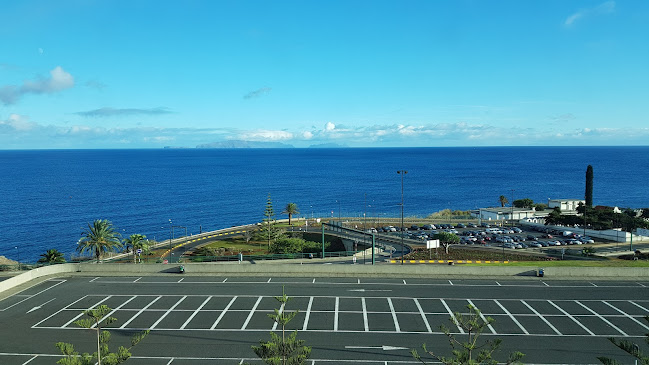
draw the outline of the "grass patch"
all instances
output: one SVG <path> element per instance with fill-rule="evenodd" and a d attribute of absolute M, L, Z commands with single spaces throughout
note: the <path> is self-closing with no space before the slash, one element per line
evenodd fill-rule
<path fill-rule="evenodd" d="M 234 238 L 229 238 L 222 240 L 213 242 L 201 247 L 201 249 L 213 250 L 218 252 L 220 251 L 224 255 L 234 255 L 240 252 L 246 255 L 268 254 L 268 249 L 267 242 L 257 241 L 250 241 L 248 244 L 244 239 Z"/>

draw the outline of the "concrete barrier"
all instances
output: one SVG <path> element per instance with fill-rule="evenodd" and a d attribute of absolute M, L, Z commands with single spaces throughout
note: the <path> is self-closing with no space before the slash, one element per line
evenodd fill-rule
<path fill-rule="evenodd" d="M 30 270 L 0 282 L 0 292 L 10 289 L 29 282 L 30 281 L 44 276 L 53 275 L 59 275 L 78 271 L 79 264 L 58 264 L 54 265 L 46 266 Z"/>

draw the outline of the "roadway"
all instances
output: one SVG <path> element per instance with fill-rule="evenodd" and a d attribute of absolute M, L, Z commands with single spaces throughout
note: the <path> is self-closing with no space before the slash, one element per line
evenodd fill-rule
<path fill-rule="evenodd" d="M 367 278 L 310 278 L 184 276 L 179 274 L 147 277 L 85 277 L 75 276 L 50 279 L 0 302 L 0 363 L 4 365 L 41 365 L 54 363 L 59 355 L 53 343 L 63 341 L 75 343 L 78 350 L 93 352 L 94 334 L 73 325 L 82 310 L 104 303 L 116 311 L 111 315 L 119 319 L 113 326 L 113 345 L 125 344 L 129 334 L 142 329 L 152 329 L 151 334 L 133 352 L 132 365 L 185 365 L 258 363 L 250 347 L 262 339 L 268 339 L 274 323 L 266 316 L 278 305 L 273 296 L 281 295 L 283 289 L 292 299 L 285 309 L 301 311 L 288 326 L 299 331 L 298 337 L 313 347 L 312 364 L 348 363 L 385 364 L 415 364 L 408 351 L 426 342 L 433 350 L 449 354 L 449 344 L 438 328 L 442 323 L 458 334 L 462 331 L 449 320 L 451 311 L 466 311 L 466 305 L 472 304 L 497 321 L 483 333 L 485 339 L 503 338 L 503 349 L 496 358 L 504 360 L 508 351 L 517 350 L 526 354 L 525 363 L 550 364 L 597 363 L 596 356 L 617 356 L 620 361 L 630 363 L 631 359 L 608 342 L 607 337 L 627 338 L 641 344 L 649 325 L 642 317 L 649 314 L 649 281 L 555 281 L 536 278 L 498 280 Z"/>

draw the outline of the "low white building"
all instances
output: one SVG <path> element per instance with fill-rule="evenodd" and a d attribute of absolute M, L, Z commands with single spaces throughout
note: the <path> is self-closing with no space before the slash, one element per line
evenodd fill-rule
<path fill-rule="evenodd" d="M 532 208 L 518 208 L 514 207 L 513 209 L 510 207 L 496 207 L 494 208 L 481 208 L 476 211 L 472 211 L 472 215 L 475 217 L 485 221 L 512 220 L 510 219 L 518 220 L 535 217 L 537 212 Z"/>
<path fill-rule="evenodd" d="M 585 200 L 573 199 L 548 199 L 548 207 L 551 209 L 558 207 L 560 211 L 565 212 L 575 212 L 580 204 L 585 204 Z"/>

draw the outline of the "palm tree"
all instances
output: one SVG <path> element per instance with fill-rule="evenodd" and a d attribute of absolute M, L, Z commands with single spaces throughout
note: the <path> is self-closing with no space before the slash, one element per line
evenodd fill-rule
<path fill-rule="evenodd" d="M 88 223 L 88 228 L 82 234 L 82 238 L 79 240 L 77 250 L 80 254 L 88 251 L 94 252 L 93 253 L 99 263 L 102 254 L 106 252 L 115 250 L 122 247 L 119 233 L 115 231 L 111 222 L 107 220 L 95 220 L 92 224 Z"/>
<path fill-rule="evenodd" d="M 283 214 L 288 214 L 289 220 L 289 225 L 291 225 L 291 219 L 293 214 L 299 214 L 299 211 L 296 203 L 288 203 L 283 212 Z"/>
<path fill-rule="evenodd" d="M 125 244 L 127 251 L 131 250 L 133 253 L 133 259 L 135 264 L 136 258 L 135 254 L 136 250 L 141 249 L 143 253 L 147 253 L 149 250 L 149 241 L 147 240 L 145 235 L 139 234 L 131 234 L 128 238 L 124 239 L 123 243 Z"/>
<path fill-rule="evenodd" d="M 502 194 L 499 198 L 499 202 L 501 203 L 501 207 L 505 207 L 505 205 L 509 203 L 508 199 L 503 195 Z"/>
<path fill-rule="evenodd" d="M 59 251 L 56 249 L 50 249 L 45 252 L 45 253 L 40 255 L 41 257 L 38 261 L 38 263 L 54 264 L 57 263 L 65 263 L 66 261 L 64 257 L 64 254 Z"/>

